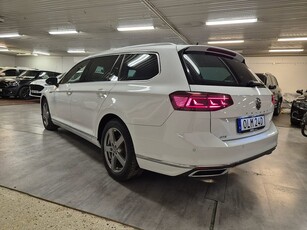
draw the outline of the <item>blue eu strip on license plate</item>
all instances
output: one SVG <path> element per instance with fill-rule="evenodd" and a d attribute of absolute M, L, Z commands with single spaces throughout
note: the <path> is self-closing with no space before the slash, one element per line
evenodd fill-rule
<path fill-rule="evenodd" d="M 261 116 L 250 117 L 240 118 L 237 119 L 237 132 L 240 133 L 246 132 L 253 131 L 257 129 L 261 129 L 261 128 L 265 127 L 265 118 L 262 114 Z"/>

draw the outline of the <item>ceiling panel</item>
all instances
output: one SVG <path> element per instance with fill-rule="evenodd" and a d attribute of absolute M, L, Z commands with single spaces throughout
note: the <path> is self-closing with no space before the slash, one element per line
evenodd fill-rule
<path fill-rule="evenodd" d="M 84 48 L 89 52 L 96 52 L 111 48 L 142 43 L 165 42 L 184 43 L 167 25 L 161 18 L 146 7 L 141 0 L 49 0 L 0 0 L 0 15 L 4 20 L 0 25 L 0 33 L 9 33 L 18 32 L 24 36 L 18 38 L 0 39 L 0 44 L 4 44 L 11 50 L 30 52 L 37 49 L 51 52 L 55 55 L 69 55 L 65 52 L 70 48 Z M 307 1 L 299 0 L 295 1 L 285 0 L 273 1 L 257 0 L 223 0 L 219 1 L 183 0 L 149 0 L 150 2 L 178 32 L 188 39 L 192 43 L 206 44 L 211 40 L 236 39 L 244 39 L 245 43 L 233 45 L 223 45 L 223 47 L 242 51 L 246 55 L 273 55 L 268 53 L 269 48 L 302 48 L 306 50 L 299 55 L 307 55 L 307 42 L 277 42 L 277 37 L 288 37 L 307 36 Z M 206 20 L 247 17 L 256 16 L 259 22 L 252 24 L 247 24 L 220 26 L 205 26 Z M 116 27 L 123 24 L 141 24 L 145 22 L 152 22 L 156 29 L 152 31 L 126 32 L 117 32 Z M 49 30 L 59 30 L 62 29 L 75 29 L 81 32 L 75 35 L 66 35 L 56 36 L 47 34 Z"/>

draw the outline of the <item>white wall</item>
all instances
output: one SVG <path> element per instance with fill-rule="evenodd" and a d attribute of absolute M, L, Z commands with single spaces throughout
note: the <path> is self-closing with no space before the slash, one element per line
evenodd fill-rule
<path fill-rule="evenodd" d="M 16 61 L 15 56 L 5 55 L 0 54 L 0 67 L 8 66 L 12 67 L 16 65 Z"/>
<path fill-rule="evenodd" d="M 273 74 L 277 79 L 281 88 L 283 93 L 295 93 L 297 89 L 307 89 L 307 56 L 302 56 L 300 57 L 246 57 L 246 62 L 249 67 L 255 72 L 269 72 Z"/>

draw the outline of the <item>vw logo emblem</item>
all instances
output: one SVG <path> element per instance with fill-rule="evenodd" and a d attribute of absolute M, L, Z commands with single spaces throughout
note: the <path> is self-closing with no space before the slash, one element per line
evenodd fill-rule
<path fill-rule="evenodd" d="M 260 110 L 261 106 L 261 102 L 260 98 L 256 98 L 256 106 L 257 110 Z"/>

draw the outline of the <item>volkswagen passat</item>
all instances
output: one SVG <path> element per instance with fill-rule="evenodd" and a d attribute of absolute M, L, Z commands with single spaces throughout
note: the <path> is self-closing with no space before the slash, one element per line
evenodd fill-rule
<path fill-rule="evenodd" d="M 232 51 L 216 47 L 166 44 L 151 44 L 115 49 L 84 59 L 70 70 L 59 83 L 56 78 L 50 78 L 45 81 L 54 87 L 44 92 L 41 98 L 42 119 L 46 129 L 51 130 L 61 127 L 71 131 L 100 147 L 108 173 L 116 180 L 126 180 L 136 175 L 143 169 L 174 176 L 183 174 L 194 177 L 210 176 L 222 174 L 229 168 L 271 153 L 276 148 L 278 132 L 272 121 L 274 107 L 272 95 L 255 74 L 250 71 L 241 55 Z"/>

